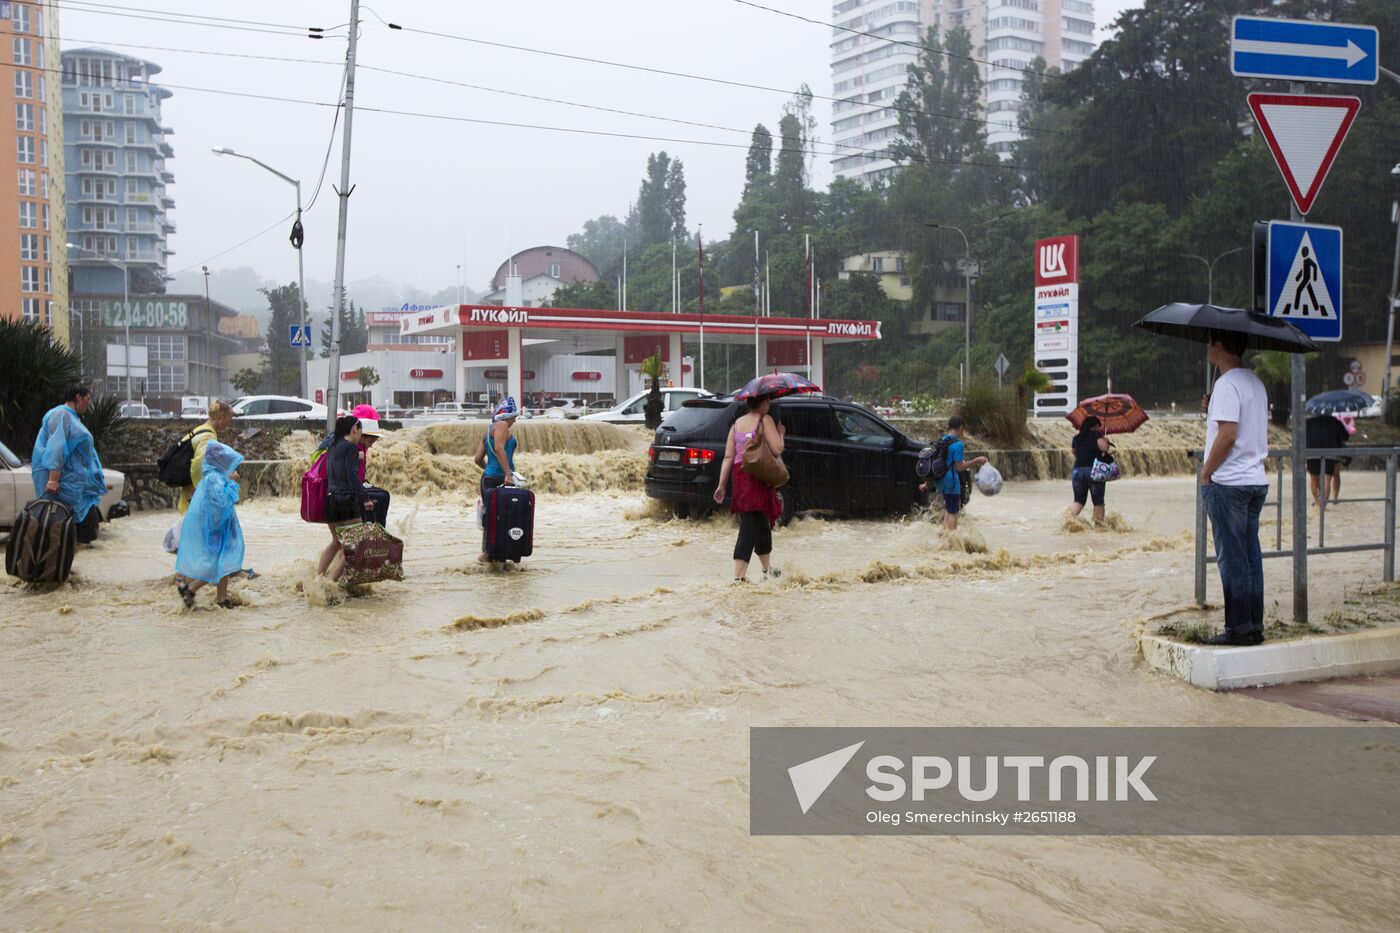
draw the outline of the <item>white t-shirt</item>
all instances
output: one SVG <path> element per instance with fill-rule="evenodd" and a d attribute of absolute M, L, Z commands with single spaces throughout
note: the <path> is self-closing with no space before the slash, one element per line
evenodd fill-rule
<path fill-rule="evenodd" d="M 1221 375 L 1214 384 L 1208 411 L 1205 452 L 1209 455 L 1219 431 L 1219 422 L 1233 422 L 1237 424 L 1235 444 L 1225 460 L 1216 470 L 1211 478 L 1212 483 L 1229 486 L 1268 485 L 1265 463 L 1268 452 L 1268 402 L 1265 387 L 1251 369 L 1236 367 Z"/>

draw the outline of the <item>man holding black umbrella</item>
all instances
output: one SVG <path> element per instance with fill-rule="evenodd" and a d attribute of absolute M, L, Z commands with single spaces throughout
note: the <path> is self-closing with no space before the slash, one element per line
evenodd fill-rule
<path fill-rule="evenodd" d="M 1213 330 L 1209 335 L 1208 359 L 1220 372 L 1209 398 L 1206 440 L 1206 457 L 1201 474 L 1202 496 L 1211 523 L 1224 597 L 1225 631 L 1206 642 L 1219 645 L 1254 645 L 1263 642 L 1264 588 L 1262 554 L 1259 538 L 1260 515 L 1269 488 L 1266 474 L 1268 410 L 1267 392 L 1261 380 L 1241 362 L 1249 339 L 1243 333 Z"/>

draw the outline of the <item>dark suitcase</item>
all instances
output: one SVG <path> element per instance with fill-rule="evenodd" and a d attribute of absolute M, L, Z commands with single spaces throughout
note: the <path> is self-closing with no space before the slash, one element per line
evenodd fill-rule
<path fill-rule="evenodd" d="M 498 562 L 513 561 L 517 563 L 532 553 L 535 496 L 529 489 L 512 486 L 501 486 L 487 490 L 484 497 L 485 517 L 483 536 L 483 550 L 489 560 Z"/>
<path fill-rule="evenodd" d="M 77 542 L 77 528 L 70 507 L 56 500 L 44 498 L 28 502 L 11 529 L 6 548 L 5 568 L 8 574 L 30 583 L 63 583 L 69 578 Z"/>

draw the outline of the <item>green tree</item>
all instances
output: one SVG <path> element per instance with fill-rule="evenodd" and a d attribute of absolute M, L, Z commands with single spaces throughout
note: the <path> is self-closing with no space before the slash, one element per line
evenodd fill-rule
<path fill-rule="evenodd" d="M 230 384 L 242 395 L 256 395 L 269 374 L 265 365 L 262 369 L 245 368 L 238 371 L 229 379 Z"/>
<path fill-rule="evenodd" d="M 771 182 L 773 168 L 772 163 L 773 135 L 761 122 L 755 126 L 745 164 L 745 192 L 754 184 L 766 184 Z"/>
<path fill-rule="evenodd" d="M 604 310 L 614 310 L 617 306 L 617 290 L 610 281 L 601 279 L 597 281 L 578 281 L 564 285 L 553 293 L 550 303 L 552 307 Z"/>
<path fill-rule="evenodd" d="M 268 368 L 267 385 L 272 394 L 298 395 L 300 383 L 300 368 L 297 354 L 304 351 L 290 347 L 289 338 L 290 328 L 300 323 L 301 319 L 300 295 L 295 282 L 287 285 L 261 289 L 268 302 L 270 311 L 266 332 L 266 340 L 268 348 Z"/>
<path fill-rule="evenodd" d="M 43 416 L 53 406 L 63 403 L 65 388 L 79 380 L 82 364 L 77 354 L 56 341 L 48 328 L 35 322 L 0 319 L 0 442 L 20 456 L 26 456 L 32 451 Z"/>
<path fill-rule="evenodd" d="M 379 384 L 380 377 L 375 368 L 370 366 L 362 366 L 357 369 L 356 374 L 356 380 L 361 388 L 361 392 L 365 394 L 366 401 L 369 401 L 368 390 L 373 386 Z"/>
<path fill-rule="evenodd" d="M 598 270 L 602 278 L 612 281 L 620 271 L 624 236 L 627 232 L 626 224 L 613 214 L 606 214 L 586 221 L 581 232 L 569 235 L 566 242 L 568 248 L 588 258 Z"/>
<path fill-rule="evenodd" d="M 363 307 L 357 308 L 352 300 L 347 305 L 342 307 L 339 320 L 340 336 L 340 352 L 342 356 L 366 352 L 368 347 L 368 329 Z M 321 331 L 321 357 L 330 357 L 332 341 L 330 316 L 328 312 Z"/>
<path fill-rule="evenodd" d="M 985 126 L 980 117 L 981 80 L 976 62 L 972 60 L 971 38 L 966 29 L 960 26 L 948 32 L 945 51 L 937 27 L 930 27 L 916 64 L 910 66 L 906 86 L 896 101 L 899 117 L 899 136 L 890 148 L 891 156 L 897 161 L 922 164 L 944 176 L 951 175 L 957 164 L 985 151 Z"/>

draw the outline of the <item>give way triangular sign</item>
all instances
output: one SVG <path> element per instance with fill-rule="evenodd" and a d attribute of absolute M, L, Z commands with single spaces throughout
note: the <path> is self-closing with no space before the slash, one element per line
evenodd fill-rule
<path fill-rule="evenodd" d="M 1247 96 L 1250 107 L 1279 168 L 1295 204 L 1303 215 L 1308 214 L 1360 107 L 1360 101 L 1357 97 L 1252 93 Z"/>

